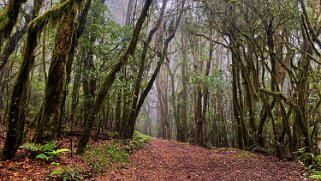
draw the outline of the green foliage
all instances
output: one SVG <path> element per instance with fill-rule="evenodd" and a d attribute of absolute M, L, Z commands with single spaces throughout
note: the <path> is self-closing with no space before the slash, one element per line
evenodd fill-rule
<path fill-rule="evenodd" d="M 134 141 L 142 143 L 145 143 L 149 141 L 150 139 L 150 137 L 139 132 L 135 131 L 134 133 L 133 140 Z"/>
<path fill-rule="evenodd" d="M 258 145 L 255 145 L 251 147 L 251 150 L 255 152 L 264 153 L 266 153 L 267 154 L 272 152 L 273 150 L 270 149 L 265 147 L 262 147 Z"/>
<path fill-rule="evenodd" d="M 44 151 L 53 151 L 56 147 L 56 142 L 54 141 L 50 141 L 43 146 Z"/>
<path fill-rule="evenodd" d="M 100 146 L 98 147 L 88 147 L 88 148 L 85 153 L 84 152 L 83 158 L 86 162 L 90 164 L 96 173 L 100 173 L 101 172 L 105 169 L 110 167 L 110 165 L 107 155 L 108 157 L 108 153 L 105 147 L 104 146 Z"/>
<path fill-rule="evenodd" d="M 43 150 L 43 146 L 42 146 L 39 144 L 31 143 L 27 142 L 20 146 L 21 149 L 26 149 L 32 152 L 36 152 L 41 151 Z"/>
<path fill-rule="evenodd" d="M 298 160 L 299 160 L 303 163 L 307 170 L 321 170 L 321 155 L 315 155 L 312 153 L 306 152 L 306 148 L 304 147 L 299 149 L 293 153 L 297 156 Z"/>
<path fill-rule="evenodd" d="M 136 131 L 135 130 L 132 140 L 127 140 L 124 142 L 125 146 L 125 150 L 129 153 L 131 153 L 134 149 L 141 148 L 145 145 L 144 144 L 150 140 L 150 137 L 141 133 L 140 133 Z"/>
<path fill-rule="evenodd" d="M 39 154 L 35 157 L 38 159 L 45 160 L 49 160 L 49 158 L 46 154 L 42 153 Z"/>
<path fill-rule="evenodd" d="M 79 180 L 83 180 L 82 174 L 86 171 L 84 171 L 84 168 L 80 167 L 72 167 L 66 166 L 64 167 L 57 167 L 56 169 L 49 173 L 49 177 L 51 177 L 53 179 L 61 180 L 65 181 L 70 180 L 76 181 Z"/>
<path fill-rule="evenodd" d="M 197 85 L 207 86 L 210 92 L 218 92 L 222 91 L 227 90 L 230 88 L 229 82 L 222 71 L 220 70 L 214 69 L 210 75 L 208 76 L 203 75 L 203 73 L 192 71 L 188 72 L 191 76 L 191 83 Z"/>
<path fill-rule="evenodd" d="M 70 150 L 66 148 L 58 149 L 56 149 L 56 142 L 54 141 L 50 141 L 44 145 L 37 144 L 28 142 L 20 146 L 20 148 L 25 149 L 30 151 L 31 156 L 37 158 L 35 159 L 47 160 L 45 161 L 51 160 L 57 158 L 60 153 L 63 153 L 70 152 Z"/>
<path fill-rule="evenodd" d="M 39 102 L 40 102 L 42 97 L 43 97 L 45 86 L 45 82 L 41 81 L 39 81 L 42 75 L 41 74 L 37 74 L 33 76 L 36 78 L 33 78 L 30 82 L 31 85 L 30 85 L 32 93 L 33 93 L 33 99 L 30 100 L 30 105 L 29 103 L 28 107 L 30 111 L 30 116 L 36 116 L 40 108 Z"/>
<path fill-rule="evenodd" d="M 115 145 L 100 145 L 102 146 L 89 147 L 85 153 L 83 157 L 85 161 L 89 163 L 93 168 L 95 172 L 99 173 L 106 169 L 111 167 L 110 163 L 113 162 L 120 163 L 124 163 L 129 161 L 129 155 L 126 151 L 116 147 Z"/>
<path fill-rule="evenodd" d="M 107 147 L 107 152 L 109 155 L 110 159 L 114 162 L 122 163 L 127 162 L 128 162 L 129 158 L 129 154 L 124 150 L 122 150 L 115 147 L 117 146 L 111 145 Z"/>
<path fill-rule="evenodd" d="M 4 9 L 0 10 L 0 18 L 1 16 L 0 21 L 0 28 L 1 30 L 5 28 L 9 22 L 10 19 L 9 18 L 7 9 Z"/>
<path fill-rule="evenodd" d="M 321 180 L 321 171 L 313 171 L 311 176 L 309 176 L 309 178 L 319 180 Z"/>

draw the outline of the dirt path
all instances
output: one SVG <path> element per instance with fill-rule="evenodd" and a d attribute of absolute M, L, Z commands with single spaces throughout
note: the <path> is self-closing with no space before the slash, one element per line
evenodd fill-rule
<path fill-rule="evenodd" d="M 302 176 L 302 167 L 298 164 L 294 162 L 283 162 L 273 157 L 265 156 L 237 150 L 229 149 L 222 149 L 210 150 L 194 146 L 156 139 L 152 139 L 146 147 L 132 154 L 131 158 L 132 162 L 128 167 L 114 170 L 106 175 L 96 179 L 97 180 L 174 180 L 217 180 L 221 181 L 226 180 L 241 180 L 248 181 L 257 180 L 261 181 L 266 180 L 275 181 L 284 180 L 288 181 L 293 180 L 304 180 Z"/>

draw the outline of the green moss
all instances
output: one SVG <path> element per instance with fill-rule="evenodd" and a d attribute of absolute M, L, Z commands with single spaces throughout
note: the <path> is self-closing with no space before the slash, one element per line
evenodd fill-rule
<path fill-rule="evenodd" d="M 57 23 L 62 18 L 65 13 L 66 12 L 71 11 L 71 9 L 73 6 L 73 1 L 71 0 L 69 0 L 55 7 L 48 10 L 34 19 L 29 23 L 28 28 L 31 31 L 41 31 L 44 26 L 50 22 L 51 23 Z"/>
<path fill-rule="evenodd" d="M 83 159 L 90 164 L 93 168 L 95 172 L 100 173 L 111 168 L 111 163 L 125 163 L 129 162 L 129 156 L 128 152 L 120 148 L 118 148 L 114 145 L 99 145 L 101 146 L 89 147 L 83 156 Z"/>
<path fill-rule="evenodd" d="M 9 18 L 8 13 L 6 9 L 2 9 L 4 10 L 0 10 L 0 30 L 4 29 L 9 22 L 10 19 Z"/>
<path fill-rule="evenodd" d="M 116 148 L 116 146 L 112 145 L 110 145 L 106 147 L 107 151 L 108 154 L 112 161 L 112 162 L 123 163 L 128 162 L 129 160 L 129 154 L 124 150 Z"/>
<path fill-rule="evenodd" d="M 139 132 L 135 131 L 132 139 L 130 140 L 125 140 L 124 142 L 125 148 L 130 154 L 133 150 L 137 149 L 142 148 L 145 144 L 146 143 L 150 140 L 150 137 Z"/>
<path fill-rule="evenodd" d="M 145 143 L 149 141 L 151 138 L 150 136 L 143 134 L 139 132 L 135 131 L 134 133 L 133 140 L 134 141 Z"/>
<path fill-rule="evenodd" d="M 88 147 L 88 148 L 84 154 L 83 157 L 84 160 L 92 166 L 93 170 L 97 173 L 99 173 L 106 169 L 110 169 L 112 167 L 108 158 L 108 154 L 107 149 L 103 146 L 99 146 L 97 147 Z"/>

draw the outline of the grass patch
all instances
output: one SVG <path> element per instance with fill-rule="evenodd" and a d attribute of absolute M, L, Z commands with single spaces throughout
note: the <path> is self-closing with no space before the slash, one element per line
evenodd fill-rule
<path fill-rule="evenodd" d="M 122 150 L 118 148 L 114 145 L 99 145 L 101 146 L 90 147 L 88 148 L 83 157 L 85 161 L 89 163 L 93 168 L 96 173 L 100 173 L 104 170 L 109 169 L 111 168 L 111 164 L 112 162 L 117 163 L 124 163 L 129 161 L 129 154 L 124 150 Z"/>

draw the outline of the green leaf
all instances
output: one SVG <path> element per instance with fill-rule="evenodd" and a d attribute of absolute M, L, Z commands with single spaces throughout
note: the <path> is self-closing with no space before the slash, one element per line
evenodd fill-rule
<path fill-rule="evenodd" d="M 53 150 L 53 153 L 56 155 L 60 153 L 70 152 L 70 150 L 66 148 L 62 148 L 62 149 Z"/>
<path fill-rule="evenodd" d="M 319 179 L 317 180 L 321 179 L 321 175 L 311 175 L 313 176 L 309 176 L 309 178 L 314 179 Z"/>
<path fill-rule="evenodd" d="M 58 167 L 58 168 L 51 172 L 49 174 L 50 177 L 60 176 L 64 173 L 63 169 L 62 169 Z"/>
<path fill-rule="evenodd" d="M 56 146 L 56 142 L 54 141 L 50 141 L 44 145 L 45 152 L 46 151 L 50 151 L 54 150 Z"/>
<path fill-rule="evenodd" d="M 46 160 L 49 160 L 49 158 L 46 154 L 42 153 L 39 154 L 35 157 L 38 159 Z"/>
<path fill-rule="evenodd" d="M 52 162 L 49 164 L 54 165 L 60 165 L 60 163 L 56 162 Z"/>
<path fill-rule="evenodd" d="M 28 143 L 25 143 L 18 148 L 26 149 L 33 152 L 42 151 L 43 148 L 44 147 L 38 144 L 32 143 L 26 142 Z"/>

